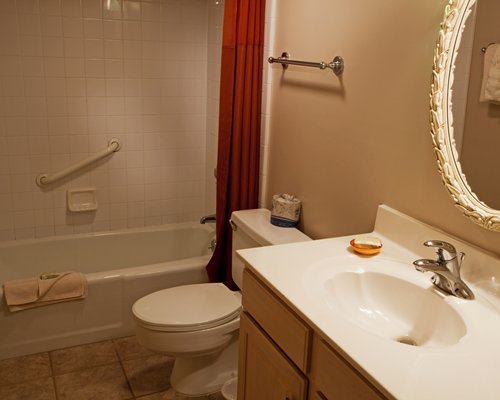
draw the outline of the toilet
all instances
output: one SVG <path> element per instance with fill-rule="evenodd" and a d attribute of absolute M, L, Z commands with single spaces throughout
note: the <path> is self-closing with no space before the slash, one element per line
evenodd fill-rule
<path fill-rule="evenodd" d="M 223 383 L 237 374 L 238 350 L 239 316 L 241 308 L 241 295 L 239 291 L 232 291 L 220 283 L 204 283 L 169 288 L 152 293 L 141 298 L 134 303 L 132 310 L 136 324 L 136 333 L 139 343 L 152 351 L 176 357 L 170 379 L 171 386 L 177 392 L 185 396 L 202 396 L 219 391 Z M 265 208 L 232 212 L 231 223 L 233 230 L 233 254 L 232 277 L 237 286 L 241 288 L 244 264 L 236 255 L 236 250 L 255 247 L 312 240 L 296 228 L 282 228 L 270 224 L 270 211 Z"/>

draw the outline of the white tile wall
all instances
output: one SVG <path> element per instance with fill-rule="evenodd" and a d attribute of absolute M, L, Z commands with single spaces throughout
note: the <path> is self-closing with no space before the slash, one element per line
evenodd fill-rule
<path fill-rule="evenodd" d="M 216 180 L 214 174 L 214 170 L 217 164 L 218 121 L 219 112 L 220 72 L 221 65 L 220 65 L 222 42 L 222 35 L 224 0 L 210 0 L 208 11 L 208 26 L 207 89 L 207 108 L 206 129 L 207 133 L 206 142 L 206 170 L 205 179 L 206 207 L 207 213 L 215 213 L 216 209 Z"/>
<path fill-rule="evenodd" d="M 1 0 L 0 5 L 0 240 L 27 238 L 124 228 L 197 219 L 208 210 L 214 209 L 215 190 L 212 175 L 216 136 L 222 2 L 210 0 Z M 36 174 L 58 170 L 103 148 L 111 137 L 118 137 L 124 146 L 121 151 L 43 190 L 34 184 Z M 99 209 L 95 213 L 72 215 L 66 209 L 66 188 L 96 186 Z"/>

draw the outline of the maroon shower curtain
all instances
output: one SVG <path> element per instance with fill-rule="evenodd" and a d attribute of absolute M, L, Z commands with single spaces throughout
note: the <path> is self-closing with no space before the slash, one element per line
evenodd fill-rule
<path fill-rule="evenodd" d="M 225 0 L 222 52 L 217 173 L 216 237 L 217 241 L 216 249 L 207 267 L 209 279 L 213 282 L 222 282 L 232 289 L 237 289 L 231 277 L 231 263 L 232 233 L 229 221 L 232 211 L 258 207 L 261 106 L 265 4 L 265 0 Z"/>

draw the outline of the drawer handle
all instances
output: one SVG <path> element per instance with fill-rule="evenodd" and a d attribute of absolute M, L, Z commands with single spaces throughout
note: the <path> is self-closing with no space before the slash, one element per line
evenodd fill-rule
<path fill-rule="evenodd" d="M 328 398 L 320 391 L 316 391 L 315 394 L 315 398 L 318 400 L 328 400 Z"/>

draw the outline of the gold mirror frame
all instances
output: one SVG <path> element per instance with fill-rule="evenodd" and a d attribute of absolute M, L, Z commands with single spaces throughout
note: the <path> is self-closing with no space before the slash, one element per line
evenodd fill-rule
<path fill-rule="evenodd" d="M 431 133 L 439 171 L 443 182 L 456 207 L 467 217 L 477 224 L 489 230 L 500 231 L 500 211 L 489 207 L 479 199 L 469 186 L 458 158 L 453 131 L 453 123 L 451 89 L 454 79 L 455 62 L 466 21 L 476 0 L 450 0 L 445 10 L 445 15 L 441 27 L 435 49 L 430 99 L 430 115 Z"/>

